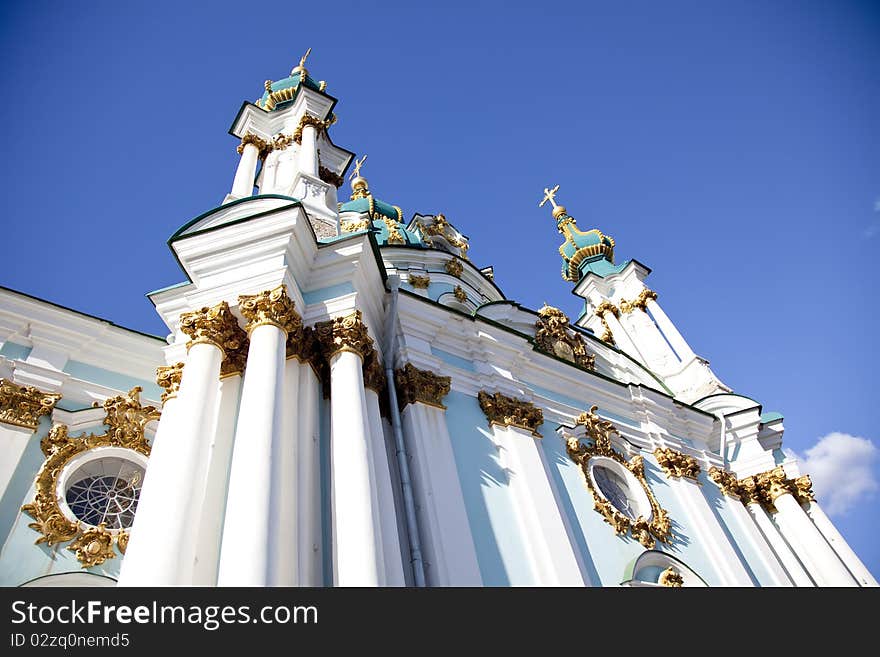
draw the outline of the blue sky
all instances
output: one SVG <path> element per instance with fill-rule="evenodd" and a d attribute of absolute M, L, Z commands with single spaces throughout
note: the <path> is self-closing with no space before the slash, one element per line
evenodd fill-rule
<path fill-rule="evenodd" d="M 413 214 L 441 212 L 471 239 L 471 258 L 478 266 L 495 265 L 496 281 L 509 297 L 536 309 L 545 301 L 577 316 L 580 306 L 559 274 L 558 237 L 548 209 L 536 207 L 544 186 L 560 183 L 559 198 L 583 229 L 598 227 L 616 239 L 616 259 L 636 258 L 654 270 L 648 282 L 685 337 L 728 386 L 785 415 L 785 444 L 821 472 L 820 498 L 863 561 L 880 577 L 876 392 L 880 227 L 880 8 L 876 3 L 785 1 L 770 2 L 648 2 L 442 3 L 259 3 L 242 12 L 242 3 L 7 2 L 0 7 L 2 119 L 6 127 L 0 164 L 5 261 L 0 284 L 146 332 L 167 333 L 144 293 L 184 279 L 164 241 L 183 223 L 220 203 L 233 181 L 237 141 L 226 133 L 241 103 L 261 95 L 264 79 L 282 79 L 310 45 L 309 71 L 338 99 L 334 143 L 370 157 L 364 171 L 376 196 Z"/>

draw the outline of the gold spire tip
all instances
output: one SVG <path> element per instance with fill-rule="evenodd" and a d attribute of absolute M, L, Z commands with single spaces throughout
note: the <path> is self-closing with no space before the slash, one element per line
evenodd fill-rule
<path fill-rule="evenodd" d="M 551 189 L 547 187 L 544 188 L 544 196 L 538 205 L 538 207 L 542 207 L 549 201 L 553 208 L 552 214 L 555 219 L 557 219 L 562 215 L 566 213 L 565 207 L 556 203 L 555 198 L 560 186 L 558 183 Z"/>
<path fill-rule="evenodd" d="M 305 53 L 301 58 L 298 65 L 294 67 L 291 71 L 291 76 L 292 76 L 298 73 L 302 74 L 303 80 L 308 73 L 305 67 L 305 63 L 307 59 L 311 52 L 311 47 L 309 47 Z"/>
<path fill-rule="evenodd" d="M 355 164 L 354 169 L 348 178 L 352 181 L 354 187 L 354 181 L 358 178 L 362 178 L 360 172 L 363 165 L 367 158 L 366 153 L 360 161 L 355 156 Z"/>

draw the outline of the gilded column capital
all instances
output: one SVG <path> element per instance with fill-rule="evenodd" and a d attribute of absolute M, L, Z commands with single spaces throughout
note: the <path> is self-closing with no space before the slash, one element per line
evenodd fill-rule
<path fill-rule="evenodd" d="M 401 411 L 406 405 L 418 402 L 445 410 L 445 406 L 442 402 L 444 397 L 449 393 L 451 386 L 451 377 L 438 375 L 433 372 L 417 368 L 410 363 L 406 363 L 404 367 L 395 371 L 395 382 L 399 397 L 397 397 Z"/>
<path fill-rule="evenodd" d="M 182 361 L 169 366 L 161 366 L 156 369 L 157 376 L 156 383 L 164 389 L 161 398 L 163 403 L 177 395 L 181 381 L 184 365 Z"/>
<path fill-rule="evenodd" d="M 657 300 L 657 293 L 647 288 L 643 288 L 637 297 L 631 302 L 621 298 L 619 309 L 621 313 L 630 313 L 637 309 L 644 311 L 647 309 L 647 302 L 650 300 Z"/>
<path fill-rule="evenodd" d="M 264 291 L 253 295 L 242 295 L 238 296 L 239 310 L 248 322 L 245 328 L 248 334 L 256 328 L 263 325 L 273 325 L 287 334 L 302 327 L 302 321 L 286 291 L 286 286 L 283 284 L 273 289 Z"/>
<path fill-rule="evenodd" d="M 408 276 L 408 281 L 414 288 L 419 289 L 427 289 L 430 283 L 430 279 L 429 276 L 425 275 L 424 276 L 416 274 L 410 273 Z"/>
<path fill-rule="evenodd" d="M 606 299 L 599 304 L 594 311 L 594 314 L 599 317 L 604 319 L 604 315 L 609 312 L 613 314 L 616 318 L 619 317 L 620 311 L 616 306 Z"/>
<path fill-rule="evenodd" d="M 20 386 L 7 379 L 0 379 L 0 422 L 31 429 L 36 431 L 41 416 L 51 413 L 55 405 L 62 395 L 58 393 L 46 393 L 33 386 Z"/>
<path fill-rule="evenodd" d="M 302 137 L 303 131 L 306 126 L 310 126 L 320 130 L 325 129 L 335 122 L 335 115 L 326 121 L 319 118 L 311 114 L 305 113 L 300 120 L 292 136 L 293 140 L 298 144 L 302 144 Z"/>
<path fill-rule="evenodd" d="M 237 153 L 242 154 L 245 146 L 251 144 L 257 148 L 259 158 L 264 159 L 273 149 L 273 145 L 255 134 L 249 132 L 242 137 L 241 142 L 237 148 Z"/>
<path fill-rule="evenodd" d="M 723 494 L 740 500 L 739 483 L 734 474 L 726 470 L 713 466 L 708 471 L 709 478 L 719 487 Z"/>
<path fill-rule="evenodd" d="M 816 501 L 815 495 L 812 489 L 812 483 L 809 475 L 804 475 L 793 480 L 791 480 L 794 488 L 793 493 L 801 504 L 804 504 Z"/>
<path fill-rule="evenodd" d="M 697 461 L 693 456 L 689 456 L 667 447 L 657 447 L 653 453 L 659 464 L 668 477 L 688 478 L 697 481 L 700 471 L 700 467 Z"/>
<path fill-rule="evenodd" d="M 363 368 L 364 387 L 368 389 L 372 390 L 378 394 L 382 393 L 386 385 L 386 376 L 375 349 L 372 349 L 365 358 Z"/>
<path fill-rule="evenodd" d="M 181 331 L 192 338 L 187 345 L 187 349 L 199 343 L 211 344 L 220 349 L 225 358 L 221 366 L 221 378 L 243 371 L 246 360 L 248 340 L 246 333 L 239 325 L 227 302 L 223 301 L 212 307 L 204 307 L 198 310 L 181 314 L 179 326 Z"/>
<path fill-rule="evenodd" d="M 543 411 L 530 402 L 506 396 L 499 392 L 491 393 L 481 390 L 478 394 L 478 400 L 481 407 L 488 420 L 490 425 L 495 424 L 502 426 L 512 426 L 530 431 L 535 437 L 542 438 L 537 429 L 543 422 Z"/>
<path fill-rule="evenodd" d="M 356 310 L 352 313 L 343 317 L 337 317 L 327 321 L 316 323 L 315 328 L 321 349 L 325 357 L 328 361 L 336 354 L 343 351 L 350 351 L 356 353 L 363 359 L 373 348 L 373 341 L 370 337 L 366 327 L 362 320 L 362 314 L 360 310 Z"/>
<path fill-rule="evenodd" d="M 750 476 L 738 480 L 736 490 L 743 504 L 760 504 L 764 505 L 765 499 L 762 488 L 759 485 L 757 477 Z"/>
<path fill-rule="evenodd" d="M 784 469 L 780 465 L 772 470 L 762 473 L 757 476 L 757 483 L 763 494 L 765 503 L 772 505 L 780 496 L 787 494 L 792 494 L 792 485 L 790 481 L 786 476 Z"/>
<path fill-rule="evenodd" d="M 460 261 L 455 258 L 450 258 L 452 259 L 447 260 L 444 266 L 446 272 L 453 276 L 457 277 L 461 277 L 463 270 L 463 266 Z"/>
<path fill-rule="evenodd" d="M 313 364 L 317 360 L 320 355 L 320 351 L 316 336 L 315 330 L 311 327 L 304 326 L 300 323 L 294 330 L 288 332 L 286 343 L 286 358 L 296 358 L 299 362 Z"/>

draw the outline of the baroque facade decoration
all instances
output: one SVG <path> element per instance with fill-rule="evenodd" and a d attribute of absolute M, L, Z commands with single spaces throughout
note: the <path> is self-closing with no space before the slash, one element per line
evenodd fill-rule
<path fill-rule="evenodd" d="M 147 293 L 164 326 L 159 337 L 0 287 L 0 506 L 0 585 L 94 583 L 128 586 L 575 586 L 677 587 L 704 586 L 877 586 L 876 579 L 828 519 L 799 461 L 783 449 L 783 417 L 725 385 L 693 350 L 648 285 L 650 271 L 600 228 L 580 228 L 552 185 L 529 206 L 536 231 L 559 231 L 560 289 L 545 291 L 550 302 L 533 310 L 506 293 L 504 269 L 487 266 L 493 244 L 471 242 L 464 232 L 474 217 L 408 212 L 393 202 L 394 186 L 375 194 L 365 177 L 366 155 L 334 143 L 337 99 L 307 70 L 308 50 L 286 76 L 253 85 L 260 98 L 231 109 L 230 148 L 238 161 L 217 197 L 222 200 L 162 239 L 182 268 L 181 282 Z M 573 294 L 579 306 L 570 315 L 549 304 Z M 400 166 L 386 153 L 372 159 L 369 166 Z M 529 262 L 534 240 L 525 239 L 518 259 Z M 436 207 L 448 189 L 420 202 Z M 371 99 L 344 100 L 348 112 Z M 204 159 L 184 152 L 194 168 Z"/>
<path fill-rule="evenodd" d="M 100 564 L 115 557 L 112 546 L 115 541 L 124 554 L 128 538 L 127 525 L 109 531 L 103 521 L 92 527 L 75 516 L 63 494 L 61 476 L 74 459 L 97 449 L 108 447 L 121 448 L 149 456 L 151 447 L 145 435 L 145 427 L 149 422 L 159 419 L 160 415 L 155 406 L 141 406 L 139 398 L 140 388 L 135 386 L 128 394 L 107 399 L 103 405 L 107 432 L 97 435 L 91 433 L 74 437 L 68 436 L 68 426 L 56 423 L 40 445 L 46 459 L 37 474 L 35 499 L 20 509 L 34 520 L 29 527 L 41 535 L 36 541 L 50 546 L 72 540 L 68 549 L 74 552 L 84 568 Z M 108 511 L 118 505 L 116 501 L 122 491 L 132 483 L 116 476 L 116 485 L 110 488 L 106 504 Z M 97 495 L 97 488 L 89 493 Z"/>

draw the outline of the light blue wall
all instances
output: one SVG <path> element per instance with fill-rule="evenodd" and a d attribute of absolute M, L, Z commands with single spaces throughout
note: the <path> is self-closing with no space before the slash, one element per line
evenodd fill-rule
<path fill-rule="evenodd" d="M 45 458 L 40 448 L 39 442 L 49 431 L 52 421 L 43 415 L 36 433 L 31 437 L 7 490 L 0 502 L 0 532 L 4 538 L 2 550 L 0 550 L 0 586 L 17 586 L 39 576 L 69 572 L 79 572 L 84 571 L 74 552 L 67 549 L 69 541 L 49 547 L 44 543 L 34 544 L 41 534 L 28 527 L 33 519 L 19 511 L 22 505 L 32 502 L 35 496 L 34 479 Z M 102 565 L 87 569 L 89 572 L 117 578 L 121 559 L 117 552 L 117 557 L 106 562 Z M 93 432 L 102 432 L 107 429 L 99 425 L 92 429 Z"/>
<path fill-rule="evenodd" d="M 476 370 L 473 362 L 437 348 L 431 346 L 431 353 L 452 366 L 468 371 L 475 372 Z"/>
<path fill-rule="evenodd" d="M 549 399 L 575 407 L 586 411 L 593 405 L 592 401 L 570 397 L 542 387 L 529 382 L 525 382 L 533 391 Z M 635 428 L 640 428 L 640 423 L 634 419 L 616 414 L 601 408 L 598 408 L 597 413 L 606 419 Z"/>
<path fill-rule="evenodd" d="M 490 437 L 490 429 L 476 398 L 457 392 L 452 392 L 443 400 L 448 409 L 445 415 L 481 574 L 484 586 L 526 586 L 536 584 L 520 529 L 508 476 L 499 462 L 498 452 Z"/>
<path fill-rule="evenodd" d="M 32 349 L 31 347 L 27 347 L 7 340 L 0 349 L 0 354 L 11 360 L 26 360 Z"/>
<path fill-rule="evenodd" d="M 304 304 L 309 305 L 330 299 L 332 299 L 353 293 L 355 291 L 353 285 L 349 282 L 344 282 L 339 284 L 302 293 Z"/>
<path fill-rule="evenodd" d="M 78 379 L 88 381 L 114 389 L 126 392 L 136 385 L 142 388 L 141 398 L 160 399 L 163 391 L 156 383 L 140 379 L 77 361 L 69 360 L 63 369 L 63 371 Z"/>

